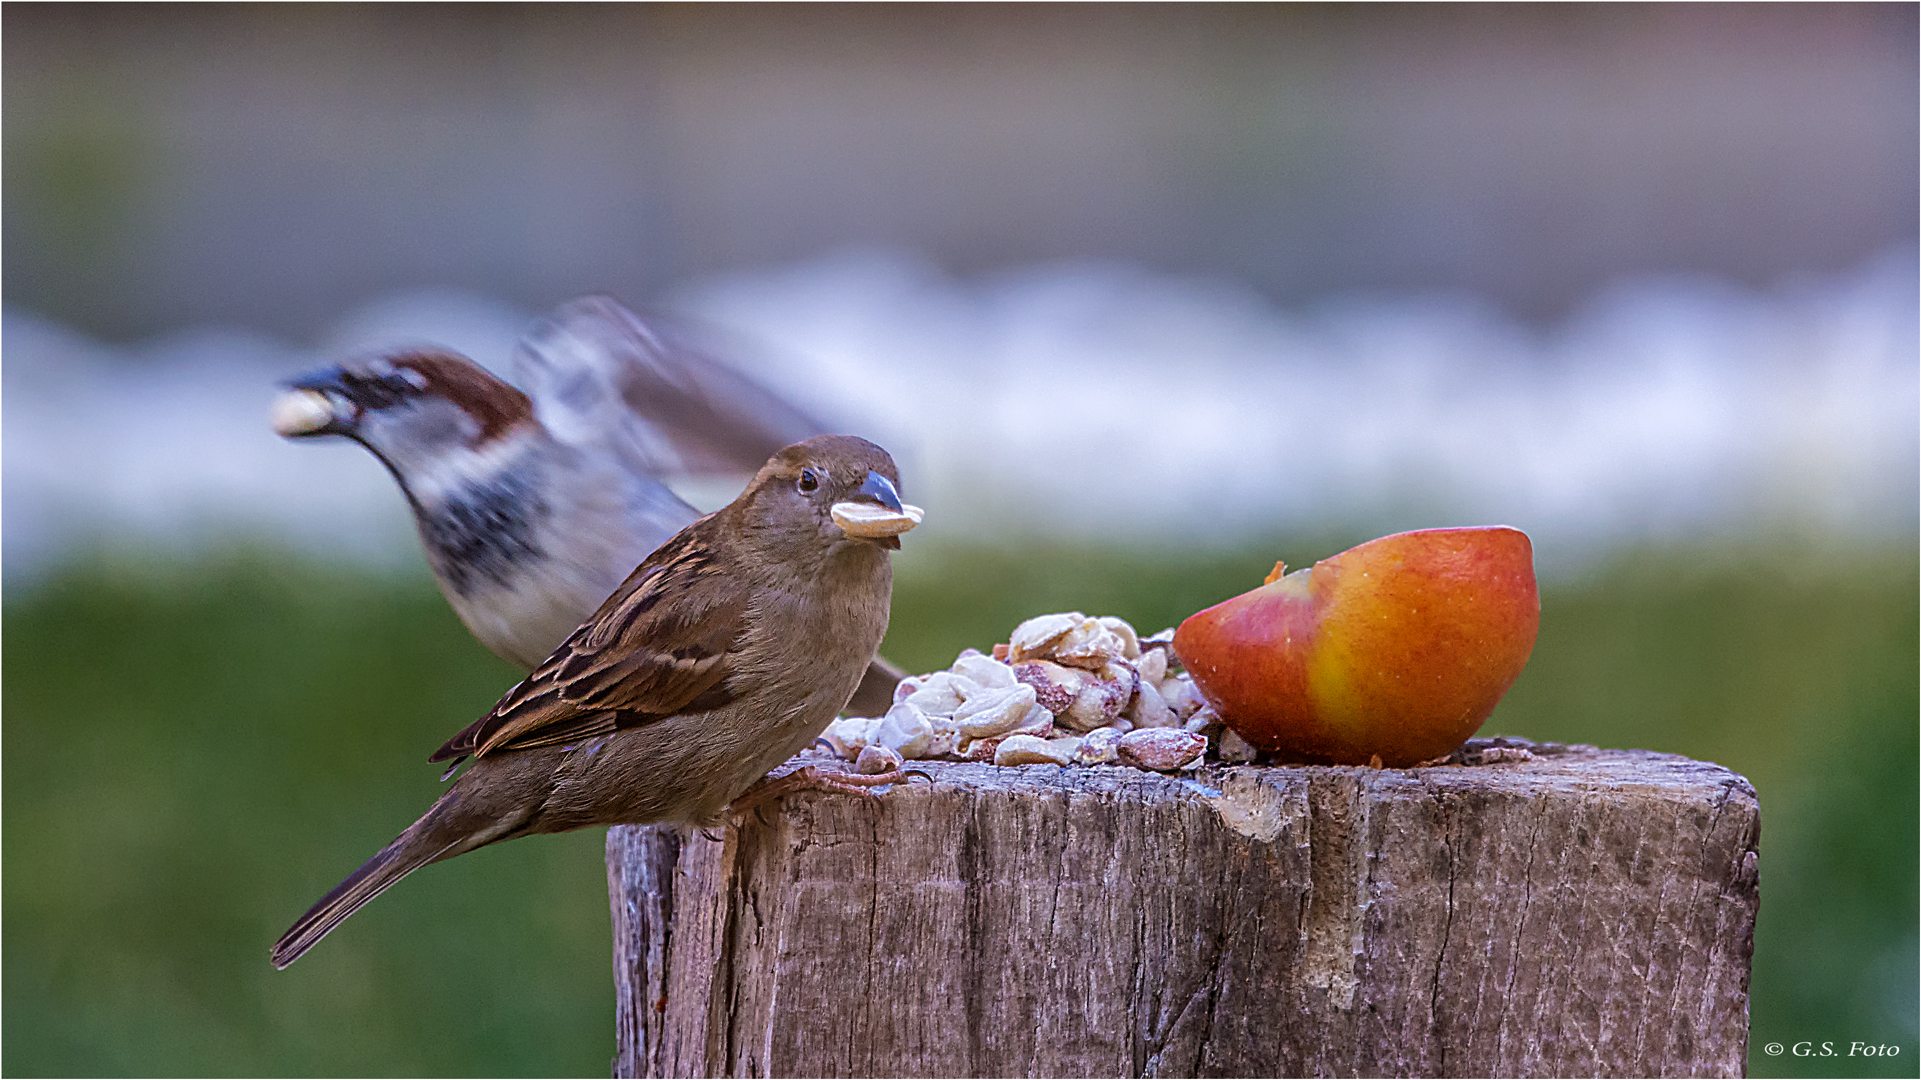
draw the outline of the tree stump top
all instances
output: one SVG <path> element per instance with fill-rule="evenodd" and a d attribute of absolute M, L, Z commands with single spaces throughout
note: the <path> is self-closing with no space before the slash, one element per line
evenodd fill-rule
<path fill-rule="evenodd" d="M 810 793 L 792 797 L 717 840 L 631 827 L 610 832 L 622 1075 L 1738 1075 L 1745 1069 L 1748 968 L 1757 898 L 1758 805 L 1751 785 L 1725 768 L 1666 754 L 1476 739 L 1454 765 L 1407 769 L 1224 766 L 1168 775 L 1130 768 L 916 762 L 927 779 L 889 789 L 879 800 Z"/>
<path fill-rule="evenodd" d="M 926 783 L 911 782 L 888 793 L 887 799 L 913 799 L 937 792 L 964 790 L 984 795 L 1004 793 L 1047 799 L 1085 794 L 1139 801 L 1198 800 L 1219 810 L 1232 806 L 1231 795 L 1252 784 L 1278 791 L 1300 782 L 1350 784 L 1376 791 L 1412 784 L 1434 792 L 1491 798 L 1606 792 L 1691 803 L 1757 796 L 1745 778 L 1721 766 L 1677 755 L 1645 750 L 1603 750 L 1590 745 L 1542 743 L 1505 737 L 1472 740 L 1446 764 L 1400 769 L 1361 766 L 1213 765 L 1187 772 L 1156 772 L 1123 765 L 1087 766 L 1030 765 L 1008 767 L 981 762 L 909 761 L 909 771 L 925 774 Z M 790 771 L 806 762 L 798 757 L 779 772 Z"/>

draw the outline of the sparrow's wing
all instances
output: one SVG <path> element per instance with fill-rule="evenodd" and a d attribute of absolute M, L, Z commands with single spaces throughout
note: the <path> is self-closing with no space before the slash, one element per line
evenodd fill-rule
<path fill-rule="evenodd" d="M 637 470 L 656 476 L 705 473 L 752 474 L 780 448 L 825 431 L 824 427 L 786 401 L 698 349 L 683 336 L 644 322 L 610 297 L 588 296 L 561 305 L 519 342 L 514 359 L 515 380 L 534 399 L 541 423 L 564 442 L 609 444 Z"/>
<path fill-rule="evenodd" d="M 433 761 L 569 742 L 641 725 L 682 711 L 714 709 L 732 699 L 727 684 L 748 611 L 747 593 L 722 569 L 706 536 L 711 517 L 686 530 L 648 558 L 609 599 L 530 676 L 501 699 L 490 714 L 450 739 L 429 760 Z"/>

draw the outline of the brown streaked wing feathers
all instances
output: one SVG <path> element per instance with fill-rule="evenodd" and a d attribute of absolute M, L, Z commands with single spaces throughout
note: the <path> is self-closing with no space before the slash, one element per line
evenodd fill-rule
<path fill-rule="evenodd" d="M 644 724 L 694 706 L 713 709 L 730 698 L 725 685 L 747 613 L 747 595 L 718 565 L 706 537 L 716 524 L 710 515 L 662 546 L 536 671 L 503 697 L 489 714 L 450 739 L 428 760 L 435 761 L 574 741 Z"/>

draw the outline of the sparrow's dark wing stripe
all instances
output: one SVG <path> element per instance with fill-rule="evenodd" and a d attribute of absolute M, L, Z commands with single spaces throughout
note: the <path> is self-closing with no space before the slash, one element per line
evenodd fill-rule
<path fill-rule="evenodd" d="M 542 666 L 500 700 L 490 714 L 453 737 L 429 759 L 435 761 L 566 742 L 639 725 L 692 708 L 713 708 L 733 698 L 726 685 L 748 616 L 747 596 L 717 565 L 706 536 L 718 527 L 711 517 L 697 523 L 655 552 Z"/>
<path fill-rule="evenodd" d="M 618 715 L 611 711 L 598 711 L 578 715 L 530 733 L 515 746 L 520 749 L 574 742 L 600 735 L 610 734 L 618 728 Z"/>

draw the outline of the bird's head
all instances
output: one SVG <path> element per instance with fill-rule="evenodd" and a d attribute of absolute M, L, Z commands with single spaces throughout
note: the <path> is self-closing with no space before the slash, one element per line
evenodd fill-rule
<path fill-rule="evenodd" d="M 854 436 L 824 435 L 788 446 L 769 459 L 735 505 L 742 507 L 752 527 L 794 536 L 812 533 L 830 545 L 845 542 L 861 543 L 892 550 L 900 549 L 899 535 L 917 526 L 924 512 L 901 501 L 898 493 L 899 473 L 890 455 L 881 446 Z"/>
<path fill-rule="evenodd" d="M 289 438 L 344 436 L 367 446 L 408 488 L 451 463 L 534 423 L 533 405 L 527 396 L 462 356 L 440 350 L 413 350 L 349 363 L 290 380 L 273 404 L 271 418 L 275 432 Z"/>

